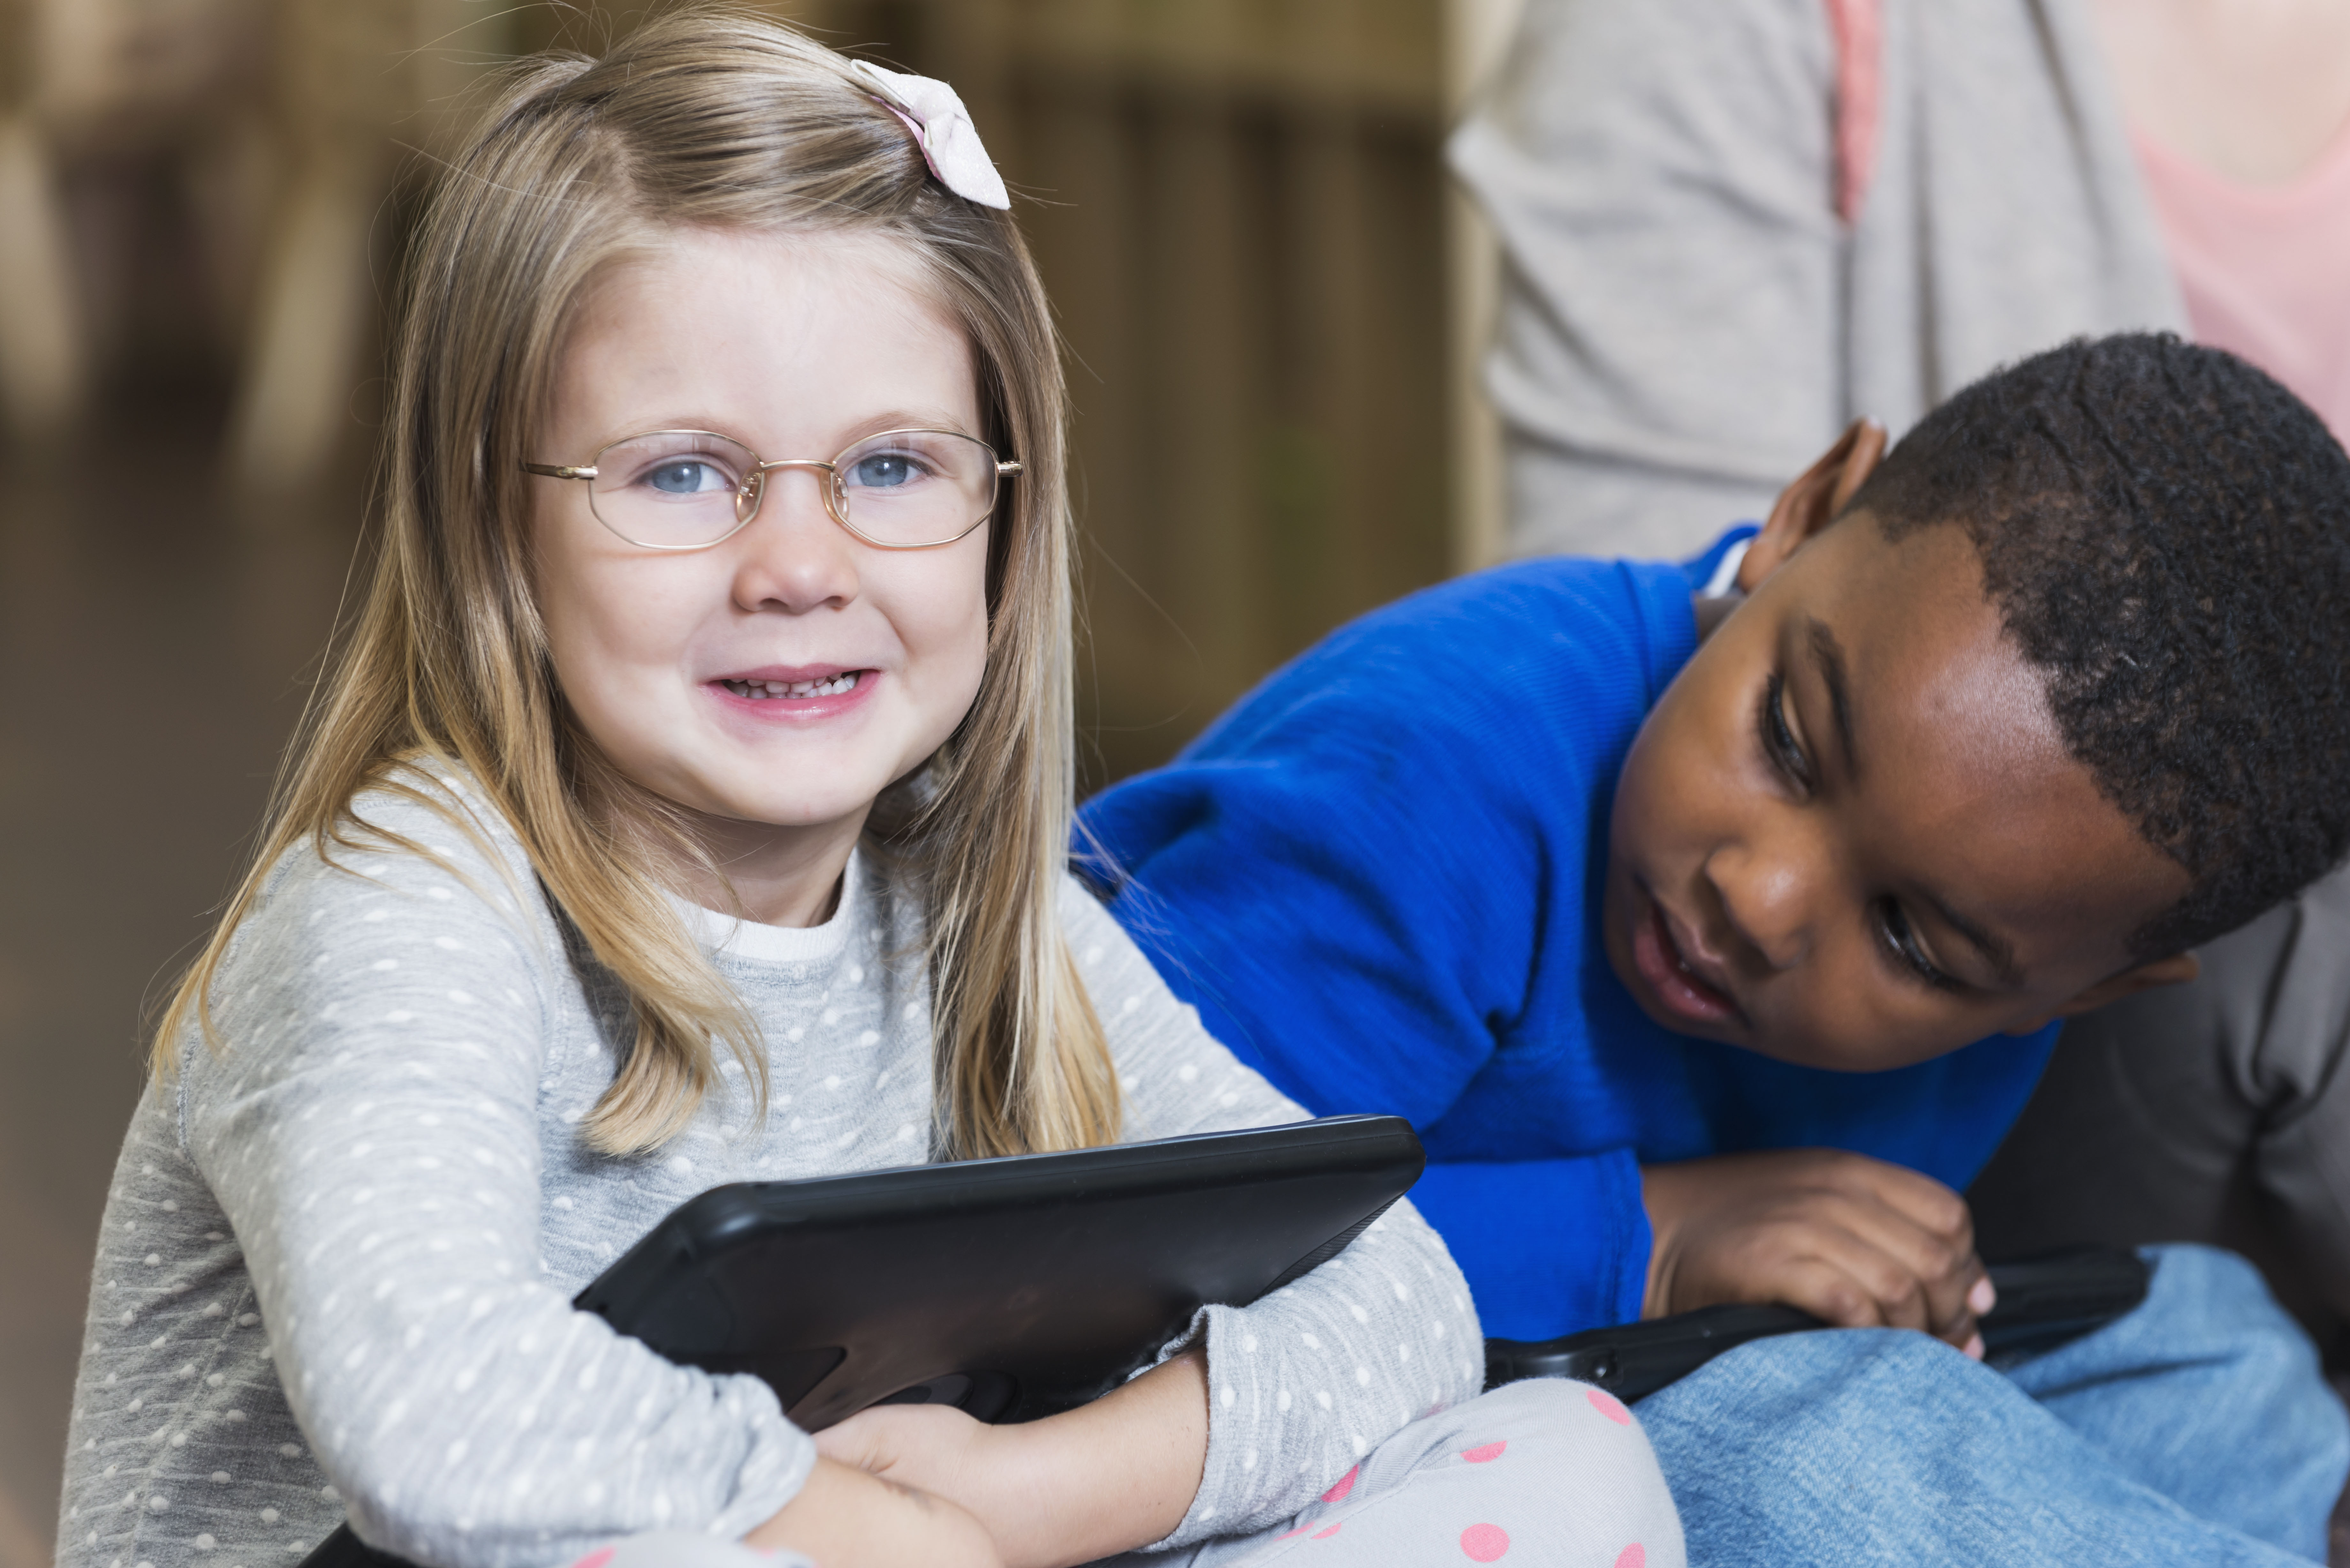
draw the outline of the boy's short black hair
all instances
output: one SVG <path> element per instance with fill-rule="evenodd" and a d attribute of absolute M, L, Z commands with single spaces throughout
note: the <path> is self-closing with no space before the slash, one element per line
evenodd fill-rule
<path fill-rule="evenodd" d="M 1891 539 L 1945 522 L 1967 530 L 2006 629 L 2039 672 L 2069 750 L 2147 839 L 2190 873 L 2191 891 L 2129 938 L 2137 960 L 2163 957 L 2226 933 L 2293 894 L 2341 861 L 2350 842 L 2350 457 L 2306 404 L 2239 358 L 2162 333 L 2073 341 L 1996 372 L 1951 397 L 1904 438 L 1854 496 Z"/>

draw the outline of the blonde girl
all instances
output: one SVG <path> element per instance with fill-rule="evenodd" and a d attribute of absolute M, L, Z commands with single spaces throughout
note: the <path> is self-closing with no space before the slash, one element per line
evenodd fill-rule
<path fill-rule="evenodd" d="M 58 1539 L 64 1568 L 290 1568 L 345 1519 L 375 1548 L 448 1568 L 565 1563 L 600 1543 L 648 1563 L 764 1547 L 836 1567 L 1076 1563 L 1153 1544 L 1201 1562 L 1314 1548 L 1336 1564 L 1442 1551 L 1601 1564 L 1679 1560 L 1670 1503 L 1629 1416 L 1558 1383 L 1484 1397 L 1475 1312 L 1440 1241 L 1403 1205 L 1334 1262 L 1249 1309 L 1208 1308 L 1149 1372 L 1090 1407 L 1021 1428 L 984 1428 L 951 1409 L 882 1408 L 811 1439 L 757 1380 L 675 1367 L 567 1304 L 577 1289 L 670 1209 L 709 1186 L 1286 1121 L 1302 1114 L 1210 1039 L 1065 870 L 1071 815 L 1069 537 L 1060 376 L 1046 304 L 995 175 L 951 90 L 850 63 L 774 24 L 697 9 L 650 22 L 602 59 L 546 57 L 518 70 L 446 174 L 417 238 L 402 302 L 381 542 L 362 613 L 297 744 L 255 866 L 169 1010 L 103 1222 Z"/>

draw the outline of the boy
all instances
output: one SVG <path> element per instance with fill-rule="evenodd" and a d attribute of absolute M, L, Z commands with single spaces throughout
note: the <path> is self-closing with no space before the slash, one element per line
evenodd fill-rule
<path fill-rule="evenodd" d="M 1882 431 L 1858 425 L 1784 493 L 1732 566 L 1735 535 L 1690 569 L 1560 559 L 1526 563 L 1435 588 L 1344 628 L 1265 683 L 1168 768 L 1110 790 L 1085 815 L 1126 884 L 1114 905 L 1218 1034 L 1315 1110 L 1393 1110 L 1419 1126 L 1432 1161 L 1414 1199 L 1454 1247 L 1491 1334 L 1528 1339 L 1722 1301 L 1788 1301 L 1837 1324 L 1920 1327 L 1973 1353 L 1990 1294 L 1958 1195 L 2029 1096 L 2061 1018 L 2195 973 L 2189 948 L 2246 921 L 2326 871 L 2350 845 L 2345 674 L 2350 650 L 2350 460 L 2291 394 L 2230 357 L 2146 335 L 2074 344 L 2000 372 L 1950 400 L 1886 457 Z M 2340 1487 L 2338 1430 L 2304 1492 Z M 2293 1521 L 2230 1522 L 2294 1543 L 2314 1525 Z"/>

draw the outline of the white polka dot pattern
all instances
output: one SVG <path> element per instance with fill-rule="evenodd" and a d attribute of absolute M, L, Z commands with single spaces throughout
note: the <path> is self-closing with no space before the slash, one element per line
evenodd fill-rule
<path fill-rule="evenodd" d="M 770 1115 L 755 1122 L 747 1075 L 732 1070 L 683 1135 L 652 1156 L 617 1161 L 586 1150 L 576 1127 L 609 1079 L 626 1032 L 626 1001 L 599 969 L 576 970 L 509 834 L 484 826 L 495 861 L 416 803 L 369 797 L 367 818 L 442 852 L 457 872 L 390 850 L 346 853 L 338 869 L 299 852 L 277 867 L 234 946 L 214 996 L 222 1052 L 185 1051 L 180 1083 L 143 1099 L 118 1163 L 97 1261 L 57 1542 L 59 1568 L 291 1565 L 346 1516 L 389 1550 L 457 1568 L 529 1568 L 568 1562 L 598 1539 L 667 1526 L 740 1535 L 795 1494 L 813 1453 L 761 1383 L 676 1368 L 568 1307 L 568 1297 L 675 1205 L 714 1184 L 879 1168 L 927 1158 L 931 1124 L 926 983 L 899 956 L 919 950 L 915 908 L 859 856 L 835 919 L 781 946 L 788 961 L 722 949 L 716 960 L 765 1032 Z M 1471 1397 L 1482 1375 L 1457 1348 L 1479 1344 L 1464 1287 L 1434 1232 L 1401 1205 L 1332 1263 L 1254 1307 L 1201 1314 L 1215 1390 L 1207 1477 L 1175 1544 L 1294 1513 L 1378 1439 L 1425 1410 Z M 1063 912 L 1116 1053 L 1131 1139 L 1292 1120 L 1304 1115 L 1209 1039 L 1107 915 L 1071 882 Z"/>

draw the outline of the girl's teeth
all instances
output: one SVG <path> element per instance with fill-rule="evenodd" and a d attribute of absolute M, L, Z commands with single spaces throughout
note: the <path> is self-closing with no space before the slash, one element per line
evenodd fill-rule
<path fill-rule="evenodd" d="M 855 689 L 859 680 L 859 672 L 852 670 L 827 680 L 790 682 L 768 680 L 724 680 L 721 683 L 735 695 L 756 701 L 782 698 L 798 700 L 842 694 Z"/>

